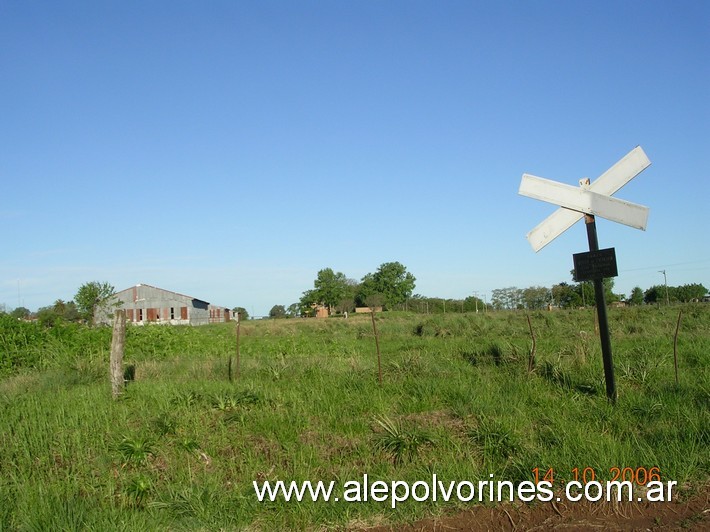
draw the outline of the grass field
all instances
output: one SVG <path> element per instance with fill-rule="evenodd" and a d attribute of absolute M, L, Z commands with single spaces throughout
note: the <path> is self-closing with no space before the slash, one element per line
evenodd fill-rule
<path fill-rule="evenodd" d="M 377 317 L 384 383 L 380 387 L 371 318 L 248 321 L 241 325 L 240 375 L 228 382 L 228 357 L 235 352 L 235 324 L 188 327 L 151 326 L 128 328 L 125 364 L 135 364 L 136 375 L 119 401 L 111 400 L 108 366 L 111 330 L 65 325 L 48 330 L 2 318 L 0 330 L 0 529 L 16 530 L 283 529 L 342 528 L 401 522 L 457 510 L 465 504 L 408 501 L 391 510 L 388 503 L 258 502 L 251 482 L 267 480 L 358 481 L 366 472 L 371 479 L 413 481 L 430 479 L 479 481 L 490 477 L 514 481 L 533 480 L 533 469 L 555 470 L 555 484 L 591 467 L 600 479 L 609 480 L 611 468 L 657 468 L 662 479 L 679 481 L 681 497 L 706 484 L 710 474 L 710 305 L 647 307 L 609 310 L 619 399 L 615 407 L 606 399 L 600 349 L 592 310 L 530 314 L 536 341 L 536 367 L 532 374 L 527 369 L 531 338 L 525 313 L 511 312 L 448 315 L 382 314 Z M 679 310 L 683 313 L 678 339 L 679 385 L 674 384 L 673 342 Z"/>

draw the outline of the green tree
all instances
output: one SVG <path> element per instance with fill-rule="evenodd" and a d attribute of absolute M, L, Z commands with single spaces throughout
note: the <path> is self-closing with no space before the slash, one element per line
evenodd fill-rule
<path fill-rule="evenodd" d="M 286 317 L 286 310 L 284 306 L 282 305 L 274 305 L 271 309 L 269 313 L 270 318 L 282 318 Z"/>
<path fill-rule="evenodd" d="M 516 287 L 507 287 L 509 288 L 495 289 L 492 292 L 491 303 L 493 307 L 498 310 L 506 309 L 509 310 L 521 308 L 523 307 L 523 290 Z"/>
<path fill-rule="evenodd" d="M 631 305 L 635 306 L 643 304 L 644 300 L 644 295 L 643 290 L 637 286 L 632 289 L 628 302 Z"/>
<path fill-rule="evenodd" d="M 578 283 L 576 290 L 582 300 L 582 304 L 587 306 L 596 305 L 596 295 L 593 281 L 583 281 Z M 602 281 L 605 301 L 607 305 L 611 303 L 619 300 L 619 296 L 613 293 L 614 282 L 615 284 L 614 278 L 604 278 Z M 574 268 L 570 272 L 573 279 L 574 280 L 576 276 Z"/>
<path fill-rule="evenodd" d="M 303 293 L 301 298 L 298 303 L 299 307 L 299 312 L 301 316 L 305 316 L 310 317 L 314 316 L 315 312 L 315 308 L 318 304 L 317 295 L 314 290 L 308 290 Z"/>
<path fill-rule="evenodd" d="M 356 295 L 359 288 L 359 283 L 353 279 L 346 279 L 346 287 L 344 296 L 339 300 L 335 307 L 337 311 L 341 313 L 346 312 L 354 312 L 356 304 Z"/>
<path fill-rule="evenodd" d="M 644 302 L 648 304 L 661 303 L 666 303 L 666 287 L 662 285 L 654 285 L 646 290 L 644 293 Z M 668 291 L 670 297 L 670 287 L 668 287 L 669 293 Z"/>
<path fill-rule="evenodd" d="M 596 297 L 593 282 L 589 281 L 585 281 L 577 284 L 575 290 L 578 296 L 581 301 L 582 306 L 594 306 Z"/>
<path fill-rule="evenodd" d="M 58 322 L 62 321 L 62 317 L 56 312 L 53 307 L 40 307 L 37 312 L 37 316 L 38 322 L 42 325 L 46 327 L 52 327 Z"/>
<path fill-rule="evenodd" d="M 356 295 L 356 306 L 363 307 L 368 306 L 366 300 L 372 296 L 379 293 L 372 273 L 367 273 L 361 280 Z"/>
<path fill-rule="evenodd" d="M 249 318 L 249 314 L 247 310 L 243 307 L 235 307 L 231 310 L 235 313 L 239 313 L 239 319 L 243 321 L 248 320 Z"/>
<path fill-rule="evenodd" d="M 545 287 L 535 286 L 537 287 L 528 287 L 522 291 L 522 297 L 525 307 L 530 310 L 538 310 L 547 308 L 551 298 L 551 291 Z"/>
<path fill-rule="evenodd" d="M 60 299 L 55 301 L 53 307 L 55 312 L 62 317 L 65 321 L 77 321 L 80 319 L 79 312 L 76 305 L 74 301 L 70 301 L 66 302 Z"/>
<path fill-rule="evenodd" d="M 581 295 L 576 291 L 576 287 L 564 282 L 562 282 L 552 287 L 552 296 L 555 303 L 562 308 L 576 308 L 582 305 Z"/>
<path fill-rule="evenodd" d="M 358 285 L 356 281 L 349 279 L 341 272 L 335 272 L 330 268 L 324 268 L 318 272 L 317 276 L 314 282 L 314 288 L 304 292 L 298 304 L 299 310 L 298 314 L 307 316 L 312 315 L 316 306 L 323 305 L 328 308 L 329 314 L 335 309 L 340 311 L 349 310 L 354 306 L 354 299 L 355 291 Z"/>
<path fill-rule="evenodd" d="M 476 296 L 470 296 L 464 299 L 463 312 L 481 312 L 486 310 L 486 306 L 485 302 Z"/>
<path fill-rule="evenodd" d="M 111 284 L 105 282 L 92 281 L 83 284 L 78 290 L 74 297 L 74 301 L 80 317 L 90 324 L 94 324 L 97 312 L 109 312 L 117 305 L 114 299 L 115 289 Z"/>
<path fill-rule="evenodd" d="M 10 317 L 11 316 L 18 319 L 24 319 L 29 318 L 31 314 L 30 310 L 24 307 L 21 306 L 16 308 L 10 313 Z"/>
<path fill-rule="evenodd" d="M 329 310 L 329 312 L 345 298 L 349 290 L 348 278 L 341 272 L 335 272 L 330 268 L 326 268 L 319 271 L 314 282 L 314 287 L 315 297 L 318 303 L 325 305 Z"/>
<path fill-rule="evenodd" d="M 79 320 L 80 316 L 75 303 L 72 301 L 66 302 L 61 299 L 57 299 L 52 306 L 44 307 L 40 308 L 37 313 L 38 322 L 49 327 L 54 326 L 57 322 L 66 321 L 70 322 Z"/>
<path fill-rule="evenodd" d="M 380 293 L 372 293 L 365 298 L 364 304 L 372 310 L 374 310 L 384 305 L 384 296 Z"/>
<path fill-rule="evenodd" d="M 707 288 L 701 284 L 698 283 L 688 284 L 675 288 L 675 294 L 678 300 L 682 302 L 688 302 L 697 300 L 701 301 L 708 292 Z"/>
<path fill-rule="evenodd" d="M 404 303 L 411 296 L 415 286 L 416 279 L 400 262 L 389 262 L 382 264 L 374 274 L 368 274 L 363 277 L 358 290 L 356 298 L 359 305 L 367 305 L 367 300 L 377 295 L 381 296 L 383 303 L 389 310 L 396 305 Z"/>
<path fill-rule="evenodd" d="M 667 300 L 670 302 L 688 302 L 696 300 L 701 300 L 708 292 L 706 287 L 698 283 L 693 283 L 677 287 L 661 285 L 655 285 L 651 287 L 644 292 L 644 301 L 649 304 L 658 303 L 665 304 Z"/>

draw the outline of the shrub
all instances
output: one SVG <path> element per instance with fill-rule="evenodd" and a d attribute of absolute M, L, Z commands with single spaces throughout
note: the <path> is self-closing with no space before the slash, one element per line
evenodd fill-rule
<path fill-rule="evenodd" d="M 396 423 L 386 416 L 382 415 L 374 418 L 375 423 L 385 432 L 376 434 L 376 448 L 382 450 L 391 455 L 395 465 L 399 465 L 405 460 L 410 461 L 417 456 L 421 447 L 434 444 L 433 439 L 424 431 L 415 428 L 405 429 L 400 423 Z"/>

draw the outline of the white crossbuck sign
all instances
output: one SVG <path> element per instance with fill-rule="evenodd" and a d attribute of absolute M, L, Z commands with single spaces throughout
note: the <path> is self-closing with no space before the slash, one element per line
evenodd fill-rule
<path fill-rule="evenodd" d="M 527 234 L 527 238 L 533 248 L 537 252 L 581 219 L 586 214 L 598 216 L 640 229 L 645 230 L 649 211 L 647 207 L 611 197 L 617 191 L 651 164 L 640 145 L 633 150 L 590 184 L 588 180 L 580 180 L 580 188 L 523 173 L 519 194 L 554 204 L 561 207 Z"/>

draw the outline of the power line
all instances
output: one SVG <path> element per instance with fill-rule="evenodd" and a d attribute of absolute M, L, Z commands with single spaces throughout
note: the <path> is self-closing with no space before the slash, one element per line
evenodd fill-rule
<path fill-rule="evenodd" d="M 710 263 L 710 259 L 706 259 L 698 261 L 692 261 L 670 264 L 657 265 L 653 266 L 639 268 L 619 270 L 625 272 L 630 272 L 648 270 L 654 270 L 673 267 L 686 265 L 693 264 Z M 699 269 L 705 269 L 704 267 Z"/>

